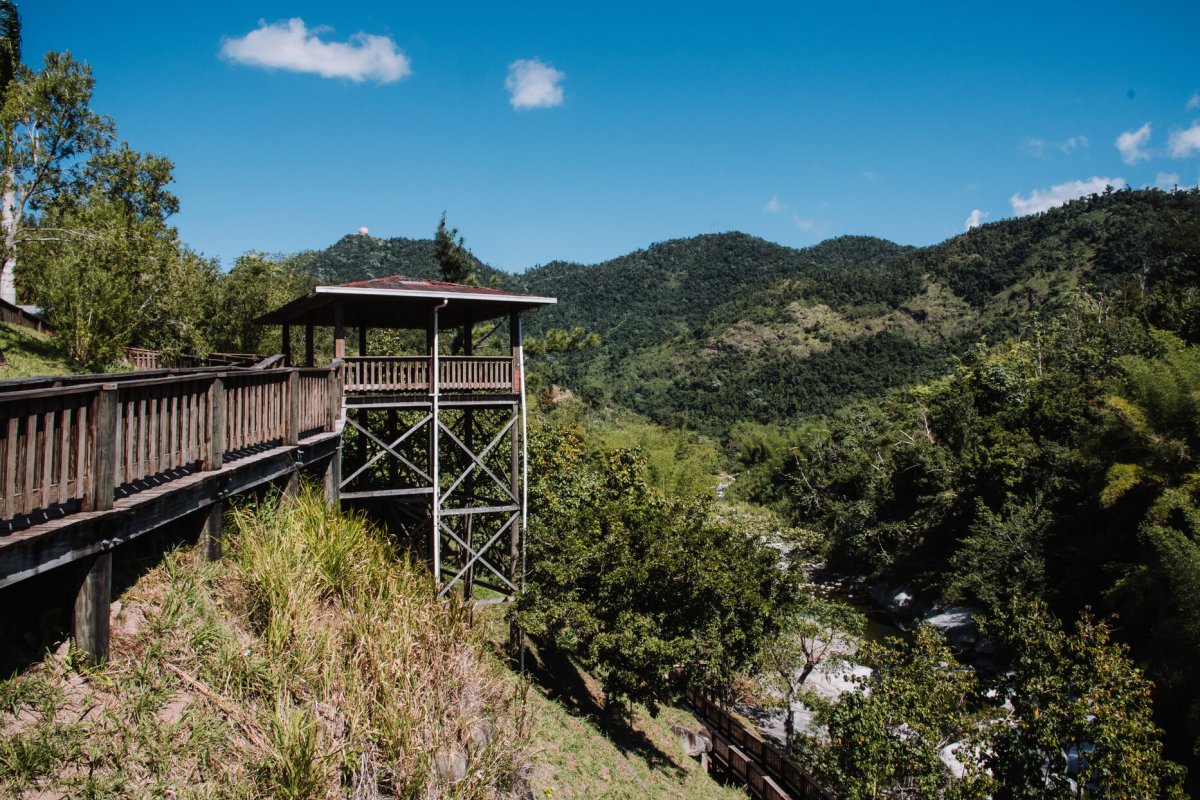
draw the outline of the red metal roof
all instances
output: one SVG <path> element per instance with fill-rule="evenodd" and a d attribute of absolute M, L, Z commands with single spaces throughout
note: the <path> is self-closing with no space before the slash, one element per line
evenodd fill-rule
<path fill-rule="evenodd" d="M 353 282 L 337 285 L 342 288 L 357 288 L 366 289 L 424 291 L 457 294 L 483 294 L 504 297 L 524 298 L 528 295 L 487 287 L 458 284 L 443 281 L 412 278 L 402 275 L 393 275 L 363 281 Z"/>

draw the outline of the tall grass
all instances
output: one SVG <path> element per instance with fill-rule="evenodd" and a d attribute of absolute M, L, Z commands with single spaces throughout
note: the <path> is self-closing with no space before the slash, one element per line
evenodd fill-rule
<path fill-rule="evenodd" d="M 387 537 L 359 516 L 341 514 L 327 506 L 317 494 L 305 491 L 295 503 L 267 504 L 235 512 L 232 557 L 235 567 L 234 597 L 264 644 L 273 670 L 280 675 L 279 692 L 295 707 L 278 711 L 272 737 L 274 766 L 259 772 L 274 783 L 268 788 L 291 797 L 320 796 L 298 793 L 297 787 L 321 785 L 309 765 L 322 762 L 337 767 L 329 772 L 344 785 L 362 785 L 367 775 L 380 790 L 402 797 L 493 797 L 518 792 L 523 785 L 524 762 L 520 756 L 522 710 L 470 638 L 462 608 L 433 603 L 433 588 L 425 569 L 399 558 Z M 306 708 L 322 723 L 311 730 L 304 725 Z"/>
<path fill-rule="evenodd" d="M 505 798 L 526 795 L 528 770 L 524 695 L 472 639 L 462 608 L 437 602 L 426 570 L 398 556 L 387 536 L 360 517 L 340 515 L 316 495 L 305 491 L 296 502 L 271 500 L 231 511 L 225 562 L 198 562 L 187 550 L 175 550 L 122 597 L 123 609 L 114 622 L 112 656 L 103 668 L 76 672 L 69 656 L 51 658 L 11 680 L 0 680 L 0 797 L 356 798 Z"/>

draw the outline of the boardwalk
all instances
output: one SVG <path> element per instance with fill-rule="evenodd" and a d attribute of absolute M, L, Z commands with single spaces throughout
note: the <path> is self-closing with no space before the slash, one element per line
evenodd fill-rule
<path fill-rule="evenodd" d="M 336 362 L 328 367 L 279 369 L 200 369 L 150 373 L 34 379 L 0 383 L 0 588 L 73 563 L 80 566 L 80 587 L 75 607 L 74 637 L 82 650 L 102 659 L 107 649 L 107 611 L 111 581 L 111 553 L 118 545 L 186 517 L 203 519 L 206 552 L 217 556 L 224 499 L 271 483 L 294 489 L 302 469 L 324 474 L 331 493 L 336 495 L 338 456 L 343 421 L 342 394 L 343 364 Z"/>

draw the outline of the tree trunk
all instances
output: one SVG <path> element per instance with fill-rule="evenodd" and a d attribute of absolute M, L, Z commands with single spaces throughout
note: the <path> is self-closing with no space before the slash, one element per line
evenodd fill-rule
<path fill-rule="evenodd" d="M 785 718 L 785 747 L 790 754 L 794 740 L 795 725 L 794 716 L 794 693 L 789 691 L 785 698 L 786 705 Z"/>
<path fill-rule="evenodd" d="M 0 276 L 0 298 L 15 305 L 17 301 L 15 286 L 16 248 L 16 234 L 19 221 L 17 215 L 13 170 L 11 166 L 6 168 L 6 188 L 4 192 L 0 209 L 0 226 L 3 230 L 4 261 Z"/>

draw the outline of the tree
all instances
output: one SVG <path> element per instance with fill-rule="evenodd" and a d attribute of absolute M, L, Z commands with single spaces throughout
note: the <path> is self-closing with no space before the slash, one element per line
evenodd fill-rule
<path fill-rule="evenodd" d="M 848 604 L 822 597 L 809 588 L 784 619 L 777 634 L 766 641 L 758 657 L 758 674 L 766 687 L 780 694 L 785 716 L 785 745 L 790 749 L 794 741 L 795 727 L 794 705 L 800 699 L 806 682 L 815 669 L 833 670 L 850 660 L 855 640 L 861 633 L 864 626 L 862 616 Z"/>
<path fill-rule="evenodd" d="M 3 106 L 0 110 L 0 150 L 3 160 L 0 218 L 1 248 L 4 264 L 0 277 L 4 298 L 15 302 L 15 275 L 19 247 L 31 236 L 44 239 L 60 232 L 29 224 L 32 219 L 81 186 L 88 157 L 109 147 L 114 130 L 111 121 L 94 113 L 89 107 L 94 83 L 90 69 L 74 60 L 69 53 L 46 53 L 42 71 L 35 72 L 17 63 L 11 80 L 3 89 Z M 10 43 L 5 49 L 10 53 L 14 49 Z"/>
<path fill-rule="evenodd" d="M 973 779 L 958 782 L 942 760 L 941 753 L 953 743 L 965 740 L 978 722 L 971 709 L 980 692 L 973 670 L 958 665 L 939 632 L 922 624 L 907 645 L 893 640 L 891 647 L 868 642 L 860 652 L 859 658 L 873 667 L 871 675 L 855 679 L 857 686 L 821 715 L 828 734 L 828 746 L 820 756 L 820 772 L 846 800 L 893 798 L 986 797 Z"/>
<path fill-rule="evenodd" d="M 16 76 L 21 63 L 21 27 L 19 14 L 15 3 L 10 0 L 3 0 L 0 4 L 0 110 L 5 107 L 10 88 Z M 4 159 L 5 177 L 4 191 L 0 197 L 0 209 L 3 215 L 3 229 L 8 234 L 10 210 L 15 207 L 14 174 L 9 154 L 6 150 Z M 0 298 L 12 303 L 16 303 L 15 283 L 13 275 L 14 263 L 9 262 L 8 253 L 4 252 L 3 270 L 0 270 Z"/>
<path fill-rule="evenodd" d="M 444 211 L 438 223 L 434 241 L 434 256 L 441 269 L 443 280 L 454 283 L 478 286 L 478 281 L 475 275 L 477 260 L 465 247 L 463 237 L 459 236 L 458 228 L 447 228 L 446 215 Z"/>
<path fill-rule="evenodd" d="M 1161 732 L 1152 720 L 1150 684 L 1132 662 L 1125 647 L 1111 641 L 1109 627 L 1083 613 L 1073 634 L 1068 634 L 1042 601 L 1014 600 L 1001 618 L 985 628 L 989 634 L 1008 646 L 1014 655 L 1008 670 L 1000 675 L 996 700 L 1011 704 L 1011 715 L 984 730 L 982 764 L 994 780 L 998 796 L 1051 798 L 1108 797 L 1131 798 L 1181 797 L 1182 769 L 1161 757 Z"/>
<path fill-rule="evenodd" d="M 534 483 L 529 541 L 531 568 L 526 588 L 517 599 L 514 619 L 540 642 L 574 656 L 599 679 L 605 693 L 605 713 L 623 710 L 627 701 L 643 702 L 652 710 L 674 687 L 718 688 L 750 663 L 763 639 L 772 633 L 772 610 L 791 590 L 791 578 L 779 567 L 777 554 L 759 542 L 709 520 L 711 510 L 699 499 L 664 497 L 647 483 L 645 459 L 632 449 L 590 453 L 582 429 L 573 426 L 538 430 L 532 450 Z"/>
<path fill-rule="evenodd" d="M 311 254 L 288 257 L 274 256 L 262 253 L 246 253 L 236 259 L 233 267 L 221 277 L 216 291 L 217 303 L 210 323 L 209 334 L 214 350 L 221 352 L 259 353 L 279 345 L 267 338 L 269 329 L 256 323 L 255 319 L 268 311 L 305 293 L 311 288 L 311 280 L 303 267 Z"/>

